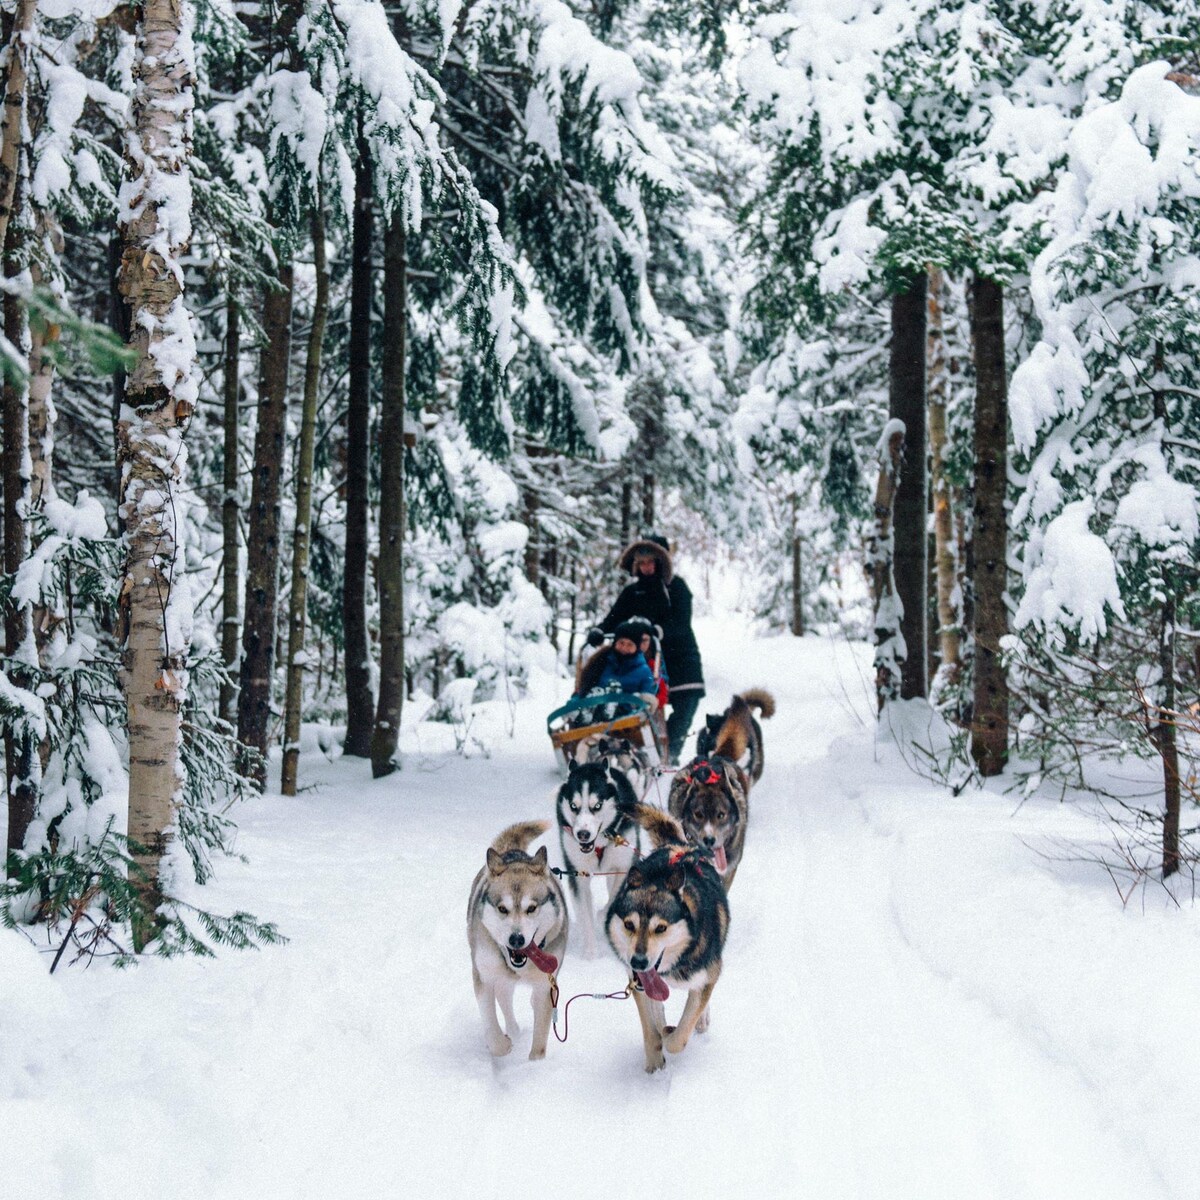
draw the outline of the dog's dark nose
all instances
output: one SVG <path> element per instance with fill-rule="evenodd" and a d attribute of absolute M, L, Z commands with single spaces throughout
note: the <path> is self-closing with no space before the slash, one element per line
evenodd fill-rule
<path fill-rule="evenodd" d="M 705 836 L 703 839 L 704 844 L 709 847 L 713 847 L 716 843 L 716 838 L 713 836 Z"/>
<path fill-rule="evenodd" d="M 641 955 L 635 955 L 631 957 L 630 964 L 631 968 L 636 971 L 643 971 L 647 969 L 649 965 L 649 960 L 647 956 Z"/>
<path fill-rule="evenodd" d="M 593 839 L 591 834 L 583 830 L 579 830 L 576 835 L 578 840 L 582 843 L 590 843 Z"/>
<path fill-rule="evenodd" d="M 508 940 L 511 947 L 518 949 L 524 945 L 526 940 L 523 934 L 518 932 L 511 934 Z"/>

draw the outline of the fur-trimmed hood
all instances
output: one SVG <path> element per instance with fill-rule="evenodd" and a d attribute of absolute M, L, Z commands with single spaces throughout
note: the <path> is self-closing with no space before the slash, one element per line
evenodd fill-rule
<path fill-rule="evenodd" d="M 653 541 L 643 538 L 634 541 L 624 550 L 619 560 L 620 568 L 633 576 L 633 561 L 636 556 L 644 555 L 655 558 L 658 563 L 657 575 L 664 587 L 669 586 L 673 578 L 673 563 L 670 551 Z"/>

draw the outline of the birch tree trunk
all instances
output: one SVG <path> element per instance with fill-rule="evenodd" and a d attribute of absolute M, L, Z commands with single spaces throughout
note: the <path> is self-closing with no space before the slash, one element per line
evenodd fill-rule
<path fill-rule="evenodd" d="M 285 431 L 293 301 L 294 269 L 290 261 L 280 265 L 277 286 L 266 293 L 262 326 L 267 339 L 261 355 L 258 410 L 247 543 L 253 552 L 248 557 L 243 618 L 243 651 L 238 702 L 238 741 L 257 753 L 247 765 L 246 775 L 261 789 L 265 788 L 271 700 L 274 672 L 280 554 L 281 480 L 285 462 Z"/>
<path fill-rule="evenodd" d="M 183 435 L 198 395 L 191 317 L 184 303 L 181 259 L 190 238 L 191 199 L 190 176 L 194 71 L 191 59 L 193 12 L 186 0 L 146 0 L 139 8 L 134 61 L 133 131 L 126 141 L 129 175 L 119 198 L 125 242 L 118 281 L 131 313 L 130 345 L 138 357 L 128 378 L 118 428 L 121 474 L 121 516 L 125 529 L 126 565 L 120 599 L 128 622 L 123 674 L 128 710 L 129 766 L 129 839 L 133 861 L 132 882 L 143 907 L 133 920 L 133 946 L 140 952 L 159 932 L 156 912 L 163 899 L 161 864 L 172 837 L 179 787 L 178 752 L 191 620 L 190 596 L 182 575 L 177 506 L 186 457 Z"/>
<path fill-rule="evenodd" d="M 931 267 L 929 274 L 927 337 L 927 397 L 936 576 L 936 608 L 938 616 L 939 663 L 935 691 L 953 686 L 957 680 L 960 667 L 959 616 L 955 599 L 957 588 L 957 561 L 951 489 L 945 473 L 944 456 L 947 443 L 946 415 L 949 385 L 943 311 L 945 280 L 941 269 Z"/>
<path fill-rule="evenodd" d="M 405 649 L 403 589 L 405 408 L 406 404 L 405 377 L 407 334 L 407 271 L 406 230 L 401 216 L 394 216 L 385 238 L 384 313 L 380 447 L 381 490 L 379 522 L 380 681 L 378 703 L 371 747 L 373 777 L 379 778 L 397 770 L 397 750 L 405 686 Z"/>
<path fill-rule="evenodd" d="M 889 367 L 889 416 L 904 423 L 905 433 L 903 482 L 898 486 L 894 508 L 894 569 L 897 597 L 902 609 L 903 657 L 901 661 L 901 698 L 925 697 L 928 693 L 926 642 L 927 616 L 927 494 L 925 385 L 926 323 L 926 276 L 922 273 L 907 290 L 892 297 L 890 362 Z"/>
<path fill-rule="evenodd" d="M 238 486 L 239 480 L 240 360 L 240 311 L 232 290 L 227 298 L 223 380 L 223 476 L 222 522 L 223 531 L 222 576 L 222 660 L 229 681 L 221 684 L 219 698 L 219 714 L 230 730 L 236 728 L 238 687 L 235 682 L 238 672 L 239 614 L 239 510 Z"/>
<path fill-rule="evenodd" d="M 281 791 L 284 796 L 296 796 L 300 732 L 303 701 L 304 650 L 306 633 L 307 589 L 312 511 L 313 475 L 316 421 L 318 407 L 323 346 L 329 306 L 329 275 L 326 257 L 326 237 L 324 217 L 319 201 L 312 223 L 315 277 L 315 292 L 312 319 L 307 348 L 296 488 L 296 509 L 293 545 L 289 625 Z"/>
<path fill-rule="evenodd" d="M 9 222 L 15 210 L 20 157 L 26 139 L 25 116 L 29 59 L 35 35 L 36 0 L 17 0 L 7 47 L 7 69 L 5 78 L 3 116 L 0 120 L 0 247 L 6 247 Z"/>
<path fill-rule="evenodd" d="M 973 519 L 974 602 L 975 630 L 972 753 L 982 776 L 998 775 L 1007 761 L 1009 696 L 1006 675 L 1000 659 L 1000 642 L 1009 629 L 1004 597 L 1007 581 L 1007 390 L 1002 286 L 976 275 L 973 282 L 973 327 L 977 386 L 974 434 L 975 485 Z"/>
<path fill-rule="evenodd" d="M 369 478 L 371 311 L 373 295 L 372 253 L 373 233 L 373 179 L 367 143 L 360 142 L 355 179 L 355 202 L 352 237 L 349 390 L 347 418 L 345 558 L 343 588 L 343 619 L 347 705 L 347 730 L 343 753 L 357 757 L 369 757 L 375 713 L 370 682 L 370 655 L 366 609 L 367 575 L 369 552 Z"/>

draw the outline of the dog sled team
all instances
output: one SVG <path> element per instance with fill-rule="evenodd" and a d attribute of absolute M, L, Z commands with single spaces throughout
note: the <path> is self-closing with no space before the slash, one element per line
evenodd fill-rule
<path fill-rule="evenodd" d="M 737 694 L 723 713 L 709 716 L 697 739 L 697 756 L 675 770 L 665 810 L 646 802 L 646 777 L 652 771 L 642 717 L 661 721 L 660 694 L 670 699 L 674 712 L 665 729 L 666 753 L 676 760 L 703 691 L 699 654 L 690 627 L 690 593 L 672 571 L 669 550 L 657 540 L 633 543 L 621 560 L 635 578 L 596 632 L 616 634 L 594 677 L 615 681 L 596 736 L 554 743 L 567 760 L 567 776 L 557 792 L 555 815 L 564 867 L 552 869 L 545 844 L 530 854 L 530 846 L 551 828 L 549 819 L 528 820 L 506 828 L 492 844 L 472 886 L 467 917 L 474 986 L 489 1050 L 497 1057 L 509 1053 L 517 1026 L 513 997 L 518 984 L 531 986 L 534 1018 L 531 1060 L 545 1057 L 572 918 L 579 930 L 571 945 L 591 959 L 599 950 L 593 878 L 604 878 L 608 897 L 601 923 L 602 934 L 624 969 L 640 1020 L 647 1073 L 656 1071 L 708 1026 L 710 997 L 720 976 L 730 917 L 728 894 L 743 857 L 751 791 L 763 772 L 762 732 L 754 713 L 770 718 L 775 702 L 759 688 Z M 673 659 L 666 626 L 630 606 L 637 600 L 647 609 L 646 595 L 668 620 L 682 616 L 687 631 L 672 627 L 679 655 Z M 672 988 L 687 994 L 677 1025 L 666 1025 L 664 1005 Z M 557 874 L 566 876 L 572 900 L 570 911 Z M 675 709 L 677 662 L 683 691 Z M 645 652 L 660 660 L 657 672 Z M 671 722 L 682 708 L 687 720 Z"/>

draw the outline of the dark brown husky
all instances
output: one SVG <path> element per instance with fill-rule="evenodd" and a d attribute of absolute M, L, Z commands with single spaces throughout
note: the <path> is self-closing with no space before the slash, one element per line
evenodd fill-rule
<path fill-rule="evenodd" d="M 707 1029 L 709 1000 L 721 970 L 723 948 L 729 924 L 729 910 L 725 892 L 707 853 L 687 842 L 678 823 L 665 813 L 646 805 L 638 805 L 637 818 L 656 848 L 630 868 L 608 911 L 606 926 L 609 943 L 635 979 L 634 996 L 642 1027 L 646 1072 L 655 1072 L 665 1065 L 664 1050 L 675 1055 L 685 1048 L 693 1031 Z M 685 989 L 688 995 L 678 1026 L 664 1026 L 663 1004 L 672 986 Z"/>

